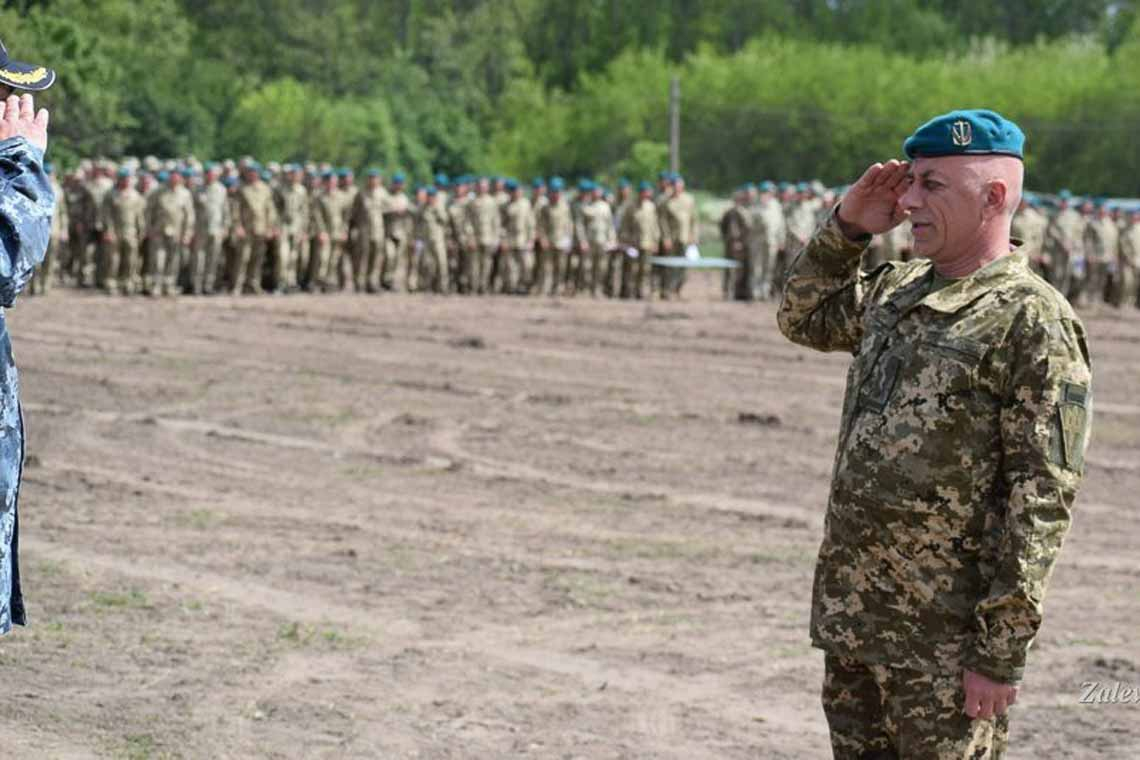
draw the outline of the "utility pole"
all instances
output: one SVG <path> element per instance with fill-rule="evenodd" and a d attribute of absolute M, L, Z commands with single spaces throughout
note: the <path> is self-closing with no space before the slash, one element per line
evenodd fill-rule
<path fill-rule="evenodd" d="M 670 171 L 674 173 L 680 173 L 680 78 L 675 75 L 671 78 L 669 100 L 670 134 L 669 150 L 670 160 Z"/>

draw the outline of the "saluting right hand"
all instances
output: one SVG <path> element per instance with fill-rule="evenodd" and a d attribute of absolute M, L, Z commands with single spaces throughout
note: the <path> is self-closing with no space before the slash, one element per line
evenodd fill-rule
<path fill-rule="evenodd" d="M 869 167 L 856 183 L 850 187 L 842 199 L 837 215 L 840 226 L 846 236 L 853 239 L 869 234 L 878 234 L 894 228 L 906 218 L 906 213 L 897 203 L 909 187 L 908 172 L 910 163 L 893 159 L 884 163 L 876 163 Z"/>
<path fill-rule="evenodd" d="M 9 96 L 6 101 L 0 101 L 0 140 L 22 136 L 42 151 L 47 149 L 47 131 L 49 116 L 47 109 L 40 109 L 38 113 L 35 112 L 33 97 L 27 93 L 21 96 L 13 95 Z"/>

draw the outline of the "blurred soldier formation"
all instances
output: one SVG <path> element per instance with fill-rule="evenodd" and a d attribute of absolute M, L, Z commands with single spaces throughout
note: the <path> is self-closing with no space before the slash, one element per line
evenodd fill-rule
<path fill-rule="evenodd" d="M 1095 303 L 1140 307 L 1138 272 L 1140 268 L 1140 204 L 1109 203 L 1104 199 L 1075 199 L 1069 190 L 1061 190 L 1052 201 L 1027 193 L 1013 222 L 1013 236 L 1020 240 L 1034 270 L 1079 307 Z M 732 206 L 721 217 L 720 228 L 727 256 L 739 262 L 739 268 L 725 277 L 725 295 L 740 300 L 768 300 L 782 292 L 784 271 L 834 205 L 841 193 L 825 188 L 820 182 L 794 184 L 765 181 L 758 185 L 749 183 L 735 192 Z M 875 236 L 864 256 L 863 268 L 869 272 L 889 260 L 909 261 L 913 255 L 910 225 L 906 222 L 884 234 Z"/>
<path fill-rule="evenodd" d="M 409 191 L 400 172 L 387 177 L 373 168 L 359 183 L 351 170 L 323 165 L 261 165 L 251 159 L 201 164 L 194 160 L 162 162 L 149 157 L 141 162 L 85 161 L 60 184 L 51 176 L 59 200 L 48 257 L 33 281 L 32 292 L 47 293 L 56 283 L 98 289 L 108 294 L 157 296 L 260 293 L 421 291 L 436 293 L 573 295 L 579 293 L 627 298 L 679 295 L 684 277 L 668 276 L 648 262 L 651 256 L 683 253 L 697 243 L 697 205 L 679 176 L 663 173 L 656 188 L 646 181 L 635 188 L 623 179 L 616 194 L 586 179 L 572 189 L 560 178 L 536 179 L 526 188 L 512 179 L 435 175 L 434 184 Z"/>
<path fill-rule="evenodd" d="M 586 179 L 570 187 L 560 178 L 536 179 L 527 187 L 503 178 L 435 175 L 433 185 L 408 192 L 406 177 L 370 169 L 360 183 L 351 170 L 323 165 L 260 165 L 251 159 L 217 163 L 140 161 L 85 161 L 59 185 L 52 174 L 59 201 L 47 257 L 31 284 L 31 293 L 45 293 L 57 282 L 114 294 L 176 295 L 396 291 L 475 294 L 600 295 L 633 299 L 678 297 L 685 282 L 684 271 L 652 265 L 652 256 L 683 257 L 700 242 L 697 204 L 679 175 L 661 172 L 657 184 L 620 182 L 615 193 Z M 1077 199 L 1064 189 L 1050 202 L 1029 194 L 1014 222 L 1014 235 L 1023 241 L 1033 267 L 1078 306 L 1101 302 L 1119 306 L 1140 306 L 1140 207 Z M 745 301 L 773 299 L 782 289 L 784 272 L 840 195 L 819 182 L 764 182 L 739 187 L 719 223 L 726 257 L 739 265 L 724 274 L 724 297 Z M 864 269 L 912 257 L 908 223 L 874 239 L 865 256 Z"/>

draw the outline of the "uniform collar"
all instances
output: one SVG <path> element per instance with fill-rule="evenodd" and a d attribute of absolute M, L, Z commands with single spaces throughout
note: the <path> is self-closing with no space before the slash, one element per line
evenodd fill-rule
<path fill-rule="evenodd" d="M 920 301 L 922 305 L 943 313 L 954 313 L 978 299 L 996 287 L 1011 274 L 1026 271 L 1027 261 L 1025 254 L 1016 249 L 1022 245 L 1022 241 L 1013 239 L 1014 250 L 967 276 L 957 280 L 926 296 Z M 936 275 L 932 265 L 926 274 L 927 283 Z"/>

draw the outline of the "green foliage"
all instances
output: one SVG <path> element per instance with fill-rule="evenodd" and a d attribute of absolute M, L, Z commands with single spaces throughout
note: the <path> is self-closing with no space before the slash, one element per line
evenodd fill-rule
<path fill-rule="evenodd" d="M 1029 135 L 1029 180 L 1035 187 L 1140 195 L 1140 59 L 1137 1 L 973 0 L 691 0 L 261 0 L 253 4 L 224 0 L 11 0 L 0 11 L 5 41 L 17 56 L 45 60 L 60 71 L 59 85 L 40 99 L 53 111 L 53 158 L 63 165 L 94 155 L 254 155 L 265 160 L 309 159 L 403 170 L 422 182 L 434 171 L 646 177 L 666 163 L 668 82 L 676 74 L 682 81 L 682 168 L 695 184 L 722 192 L 746 179 L 818 177 L 829 182 L 849 181 L 870 161 L 898 153 L 902 138 L 922 120 L 955 106 L 990 106 L 1021 122 Z"/>

